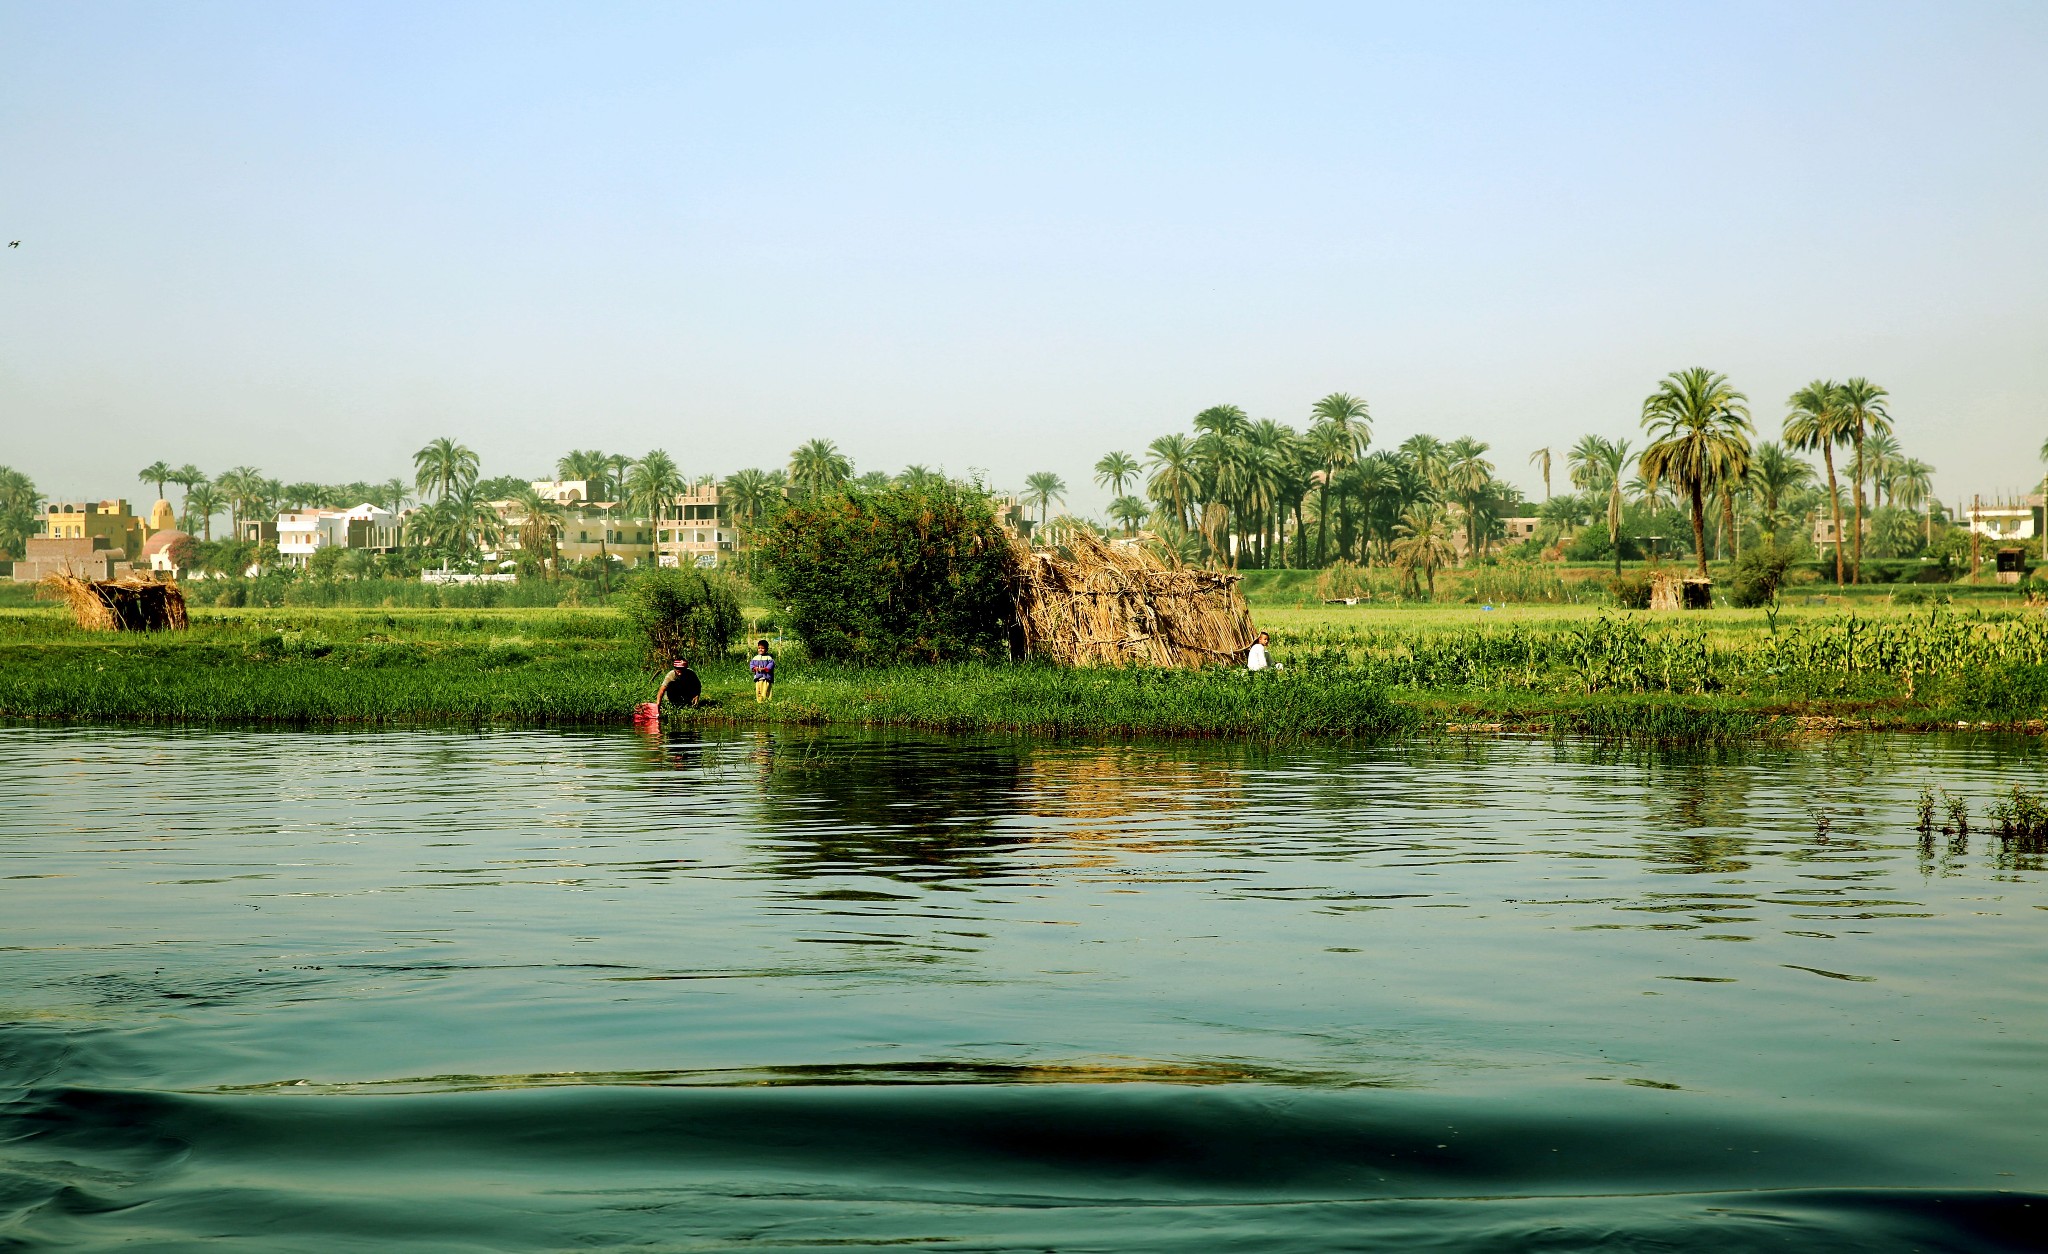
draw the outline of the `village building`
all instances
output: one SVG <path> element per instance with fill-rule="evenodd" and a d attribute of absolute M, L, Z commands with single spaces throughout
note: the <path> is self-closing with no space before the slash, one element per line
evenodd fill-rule
<path fill-rule="evenodd" d="M 1812 532 L 1812 542 L 1817 548 L 1834 546 L 1837 536 L 1835 522 L 1830 513 L 1822 512 L 1814 521 Z M 1845 510 L 1841 535 L 1844 543 L 1853 543 L 1848 538 L 1855 525 L 1853 517 Z M 1860 532 L 1867 544 L 1871 534 L 1872 519 L 1867 513 L 1862 521 Z"/>
<path fill-rule="evenodd" d="M 529 482 L 531 489 L 543 499 L 559 504 L 583 503 L 592 500 L 588 480 L 576 479 L 572 480 L 538 480 Z"/>
<path fill-rule="evenodd" d="M 96 502 L 48 503 L 40 522 L 42 537 L 56 540 L 104 539 L 107 547 L 120 551 L 122 560 L 131 561 L 136 557 L 147 534 L 146 523 L 131 512 L 128 500 L 116 498 Z"/>
<path fill-rule="evenodd" d="M 560 561 L 566 564 L 602 559 L 633 566 L 654 562 L 656 557 L 656 525 L 649 519 L 624 517 L 607 508 L 600 507 L 583 510 L 569 509 L 556 546 Z"/>
<path fill-rule="evenodd" d="M 133 570 L 125 550 L 115 546 L 106 535 L 56 537 L 44 535 L 26 538 L 23 555 L 12 563 L 12 579 L 18 583 L 36 583 L 49 574 L 66 574 L 93 581 L 119 579 Z"/>
<path fill-rule="evenodd" d="M 346 510 L 310 509 L 280 513 L 273 524 L 280 558 L 286 564 L 304 568 L 315 553 L 328 548 L 388 552 L 397 549 L 401 542 L 401 520 L 388 510 L 366 503 Z"/>
<path fill-rule="evenodd" d="M 733 545 L 733 533 L 726 518 L 719 487 L 714 483 L 702 483 L 673 498 L 672 504 L 656 524 L 656 561 L 663 566 L 692 566 L 714 568 L 729 558 Z"/>
<path fill-rule="evenodd" d="M 1969 531 L 1997 543 L 2022 544 L 2041 535 L 2042 495 L 2036 494 L 2017 499 L 1986 502 L 1978 497 L 1961 515 Z"/>
<path fill-rule="evenodd" d="M 121 578 L 139 569 L 151 569 L 148 557 L 150 542 L 159 535 L 179 536 L 184 533 L 175 530 L 175 511 L 167 500 L 157 499 L 146 521 L 132 512 L 126 499 L 117 498 L 93 502 L 50 502 L 39 519 L 40 534 L 26 538 L 23 555 L 12 564 L 11 575 L 16 583 L 35 583 L 50 574 L 66 574 L 85 579 L 102 581 Z"/>
<path fill-rule="evenodd" d="M 144 543 L 138 558 L 138 564 L 157 576 L 175 579 L 183 573 L 176 564 L 173 549 L 178 541 L 191 539 L 187 533 L 172 527 L 154 531 Z"/>

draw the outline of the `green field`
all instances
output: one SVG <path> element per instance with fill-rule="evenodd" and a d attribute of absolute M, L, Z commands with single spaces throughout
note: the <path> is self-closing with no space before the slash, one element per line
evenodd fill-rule
<path fill-rule="evenodd" d="M 1409 730 L 1534 730 L 1689 740 L 1827 727 L 1926 729 L 1960 723 L 2032 727 L 2048 703 L 2048 619 L 2012 598 L 1973 598 L 1956 605 L 1892 605 L 1880 594 L 1815 603 L 1792 597 L 1779 609 L 1660 614 L 1571 605 L 1254 605 L 1256 623 L 1273 633 L 1276 672 L 1069 671 L 1038 664 L 863 668 L 813 664 L 793 641 L 778 644 L 782 674 L 773 702 L 757 707 L 740 657 L 700 663 L 710 704 L 679 719 L 867 724 L 1063 735 L 1181 735 L 1270 738 L 1374 736 Z M 609 609 L 388 610 L 336 609 L 195 610 L 191 631 L 137 636 L 79 632 L 55 606 L 0 608 L 0 717 L 225 725 L 620 725 L 661 675 L 620 615 Z"/>

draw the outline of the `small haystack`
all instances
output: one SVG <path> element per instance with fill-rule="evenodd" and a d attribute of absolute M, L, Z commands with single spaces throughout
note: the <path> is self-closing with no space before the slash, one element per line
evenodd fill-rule
<path fill-rule="evenodd" d="M 185 600 L 177 584 L 130 576 L 117 581 L 91 581 L 58 571 L 47 575 L 39 582 L 40 596 L 68 601 L 78 626 L 89 631 L 132 631 L 181 630 L 188 626 Z"/>
<path fill-rule="evenodd" d="M 1182 669 L 1242 660 L 1254 637 L 1248 609 L 1235 574 L 1185 568 L 1140 545 L 1112 546 L 1091 533 L 1076 532 L 1059 553 L 1019 545 L 1017 613 L 1026 652 L 1067 665 L 1120 665 L 1135 663 Z"/>

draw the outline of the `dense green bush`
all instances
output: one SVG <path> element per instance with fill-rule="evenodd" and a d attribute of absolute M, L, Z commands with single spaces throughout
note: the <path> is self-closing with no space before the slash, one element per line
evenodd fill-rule
<path fill-rule="evenodd" d="M 1744 551 L 1736 562 L 1730 600 L 1738 608 L 1752 608 L 1773 604 L 1793 556 L 1790 552 L 1773 544 L 1763 544 Z"/>
<path fill-rule="evenodd" d="M 795 503 L 780 513 L 760 541 L 768 592 L 790 608 L 786 624 L 817 658 L 863 662 L 935 662 L 1007 656 L 1014 613 L 1014 561 L 1010 543 L 985 495 L 973 487 L 945 483 L 847 492 Z"/>
<path fill-rule="evenodd" d="M 652 659 L 664 662 L 676 658 L 707 660 L 722 656 L 740 637 L 746 624 L 731 579 L 691 566 L 676 568 L 651 568 L 636 575 L 615 601 L 618 608 L 644 638 Z"/>
<path fill-rule="evenodd" d="M 2048 665 L 2009 663 L 1967 669 L 1949 680 L 1944 692 L 1954 705 L 1969 712 L 2008 717 L 2039 717 L 2048 712 Z"/>
<path fill-rule="evenodd" d="M 1609 587 L 1618 606 L 1630 609 L 1648 609 L 1652 592 L 1650 576 L 1644 572 L 1631 572 L 1609 580 Z"/>

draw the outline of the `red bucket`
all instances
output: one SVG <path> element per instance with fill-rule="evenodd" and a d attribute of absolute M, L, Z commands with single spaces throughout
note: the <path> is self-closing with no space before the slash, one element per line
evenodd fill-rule
<path fill-rule="evenodd" d="M 633 717 L 633 721 L 640 724 L 658 724 L 660 720 L 659 708 L 656 702 L 648 702 L 637 705 Z"/>

